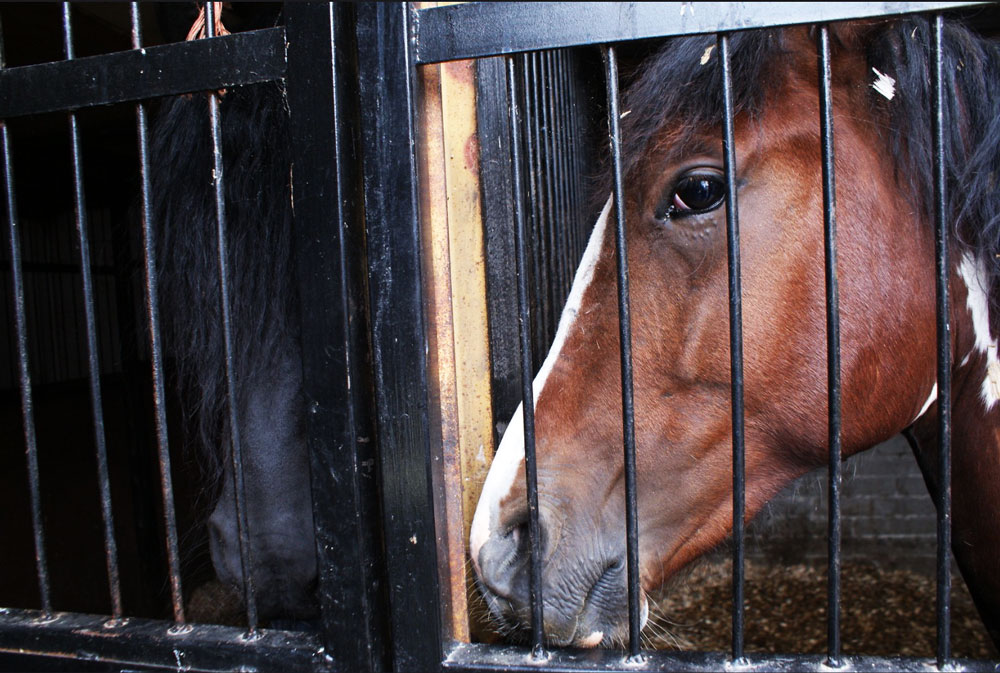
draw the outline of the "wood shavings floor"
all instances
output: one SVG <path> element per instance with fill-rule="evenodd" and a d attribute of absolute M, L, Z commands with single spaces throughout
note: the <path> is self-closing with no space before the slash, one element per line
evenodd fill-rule
<path fill-rule="evenodd" d="M 842 569 L 841 635 L 844 654 L 897 655 L 933 658 L 936 645 L 935 607 L 936 579 L 910 570 L 886 570 L 869 563 L 844 562 Z M 792 653 L 826 653 L 827 568 L 804 565 L 770 565 L 748 561 L 746 568 L 745 644 L 748 652 Z M 651 610 L 652 624 L 646 628 L 650 646 L 665 649 L 709 651 L 730 649 L 731 562 L 703 562 L 695 566 L 654 600 Z M 952 577 L 952 650 L 955 657 L 998 659 L 961 578 Z"/>

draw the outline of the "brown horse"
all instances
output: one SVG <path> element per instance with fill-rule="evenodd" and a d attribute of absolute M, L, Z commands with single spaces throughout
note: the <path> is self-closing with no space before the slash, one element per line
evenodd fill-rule
<path fill-rule="evenodd" d="M 623 125 L 635 382 L 640 577 L 647 592 L 726 538 L 732 528 L 730 370 L 720 68 L 714 35 L 672 40 L 644 66 L 626 92 Z M 931 488 L 936 482 L 936 362 L 930 66 L 931 23 L 919 18 L 842 25 L 831 29 L 836 164 L 845 457 L 871 447 L 912 426 L 919 441 L 918 457 Z M 816 31 L 806 26 L 731 35 L 743 287 L 747 521 L 788 482 L 828 461 L 823 226 Z M 621 397 L 613 225 L 609 225 L 610 200 L 591 236 L 552 347 L 534 384 L 545 634 L 552 645 L 605 646 L 625 639 L 627 632 Z M 957 23 L 946 23 L 944 44 L 950 241 L 953 409 L 953 552 L 994 642 L 1000 640 L 1000 364 L 997 356 L 1000 232 L 1000 198 L 995 182 L 1000 161 L 1000 50 Z M 519 408 L 501 443 L 474 518 L 469 550 L 490 612 L 511 632 L 523 631 L 530 621 L 523 429 Z"/>

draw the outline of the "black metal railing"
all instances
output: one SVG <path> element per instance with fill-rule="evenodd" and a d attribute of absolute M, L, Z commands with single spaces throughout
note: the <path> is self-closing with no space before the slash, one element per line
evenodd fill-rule
<path fill-rule="evenodd" d="M 235 667 L 303 670 L 658 670 L 754 667 L 771 670 L 924 670 L 926 663 L 915 659 L 846 656 L 842 653 L 840 615 L 841 390 L 830 40 L 826 22 L 897 12 L 938 11 L 967 3 L 800 3 L 720 8 L 702 4 L 678 22 L 676 3 L 593 3 L 582 13 L 574 3 L 488 3 L 417 10 L 405 3 L 346 6 L 288 3 L 282 27 L 215 37 L 212 2 L 206 5 L 208 39 L 144 48 L 138 3 L 131 4 L 131 51 L 74 59 L 71 5 L 63 5 L 64 62 L 5 68 L 0 34 L 0 132 L 24 445 L 40 610 L 0 609 L 0 652 L 95 659 L 129 665 L 218 670 Z M 731 651 L 705 654 L 649 652 L 641 649 L 635 422 L 617 42 L 697 33 L 716 34 L 721 67 L 728 259 L 733 457 L 733 590 Z M 825 252 L 829 432 L 828 631 L 826 656 L 751 657 L 745 652 L 744 573 L 745 466 L 740 252 L 729 37 L 734 30 L 817 22 Z M 440 61 L 501 56 L 502 70 L 491 82 L 506 92 L 510 157 L 500 168 L 512 190 L 509 230 L 516 269 L 516 308 L 519 391 L 523 405 L 530 550 L 531 649 L 452 642 L 445 631 L 434 513 L 434 462 L 431 443 L 419 201 L 416 68 Z M 550 649 L 545 641 L 532 387 L 541 331 L 551 328 L 584 240 L 575 228 L 563 244 L 552 225 L 563 213 L 581 219 L 578 166 L 555 147 L 580 133 L 577 117 L 561 117 L 562 107 L 579 104 L 568 87 L 542 87 L 537 82 L 567 77 L 555 49 L 597 44 L 603 51 L 613 189 L 624 439 L 629 636 L 628 650 L 586 653 Z M 300 298 L 302 361 L 318 565 L 319 625 L 312 630 L 286 631 L 265 628 L 257 614 L 241 451 L 228 291 L 230 275 L 219 89 L 279 80 L 286 83 L 292 138 L 296 281 Z M 166 377 L 155 271 L 162 252 L 154 244 L 148 104 L 151 98 L 209 91 L 216 240 L 226 358 L 226 385 L 246 617 L 245 627 L 192 624 L 185 610 L 166 404 Z M 66 113 L 70 128 L 77 227 L 104 541 L 111 607 L 109 615 L 68 614 L 53 601 L 39 468 L 18 205 L 11 135 L 5 120 L 48 112 Z M 132 618 L 119 588 L 114 514 L 102 419 L 102 394 L 78 109 L 134 102 L 138 146 L 139 206 L 155 433 L 172 619 Z M 935 15 L 933 115 L 937 289 L 939 450 L 937 668 L 953 665 L 950 644 L 950 350 L 941 42 L 942 16 Z M 548 297 L 532 307 L 530 274 L 543 278 Z M 969 670 L 993 670 L 994 663 L 962 661 Z M 532 217 L 541 222 L 538 242 L 529 234 Z M 362 475 L 369 464 L 378 462 L 377 478 Z"/>
<path fill-rule="evenodd" d="M 383 632 L 382 578 L 376 481 L 365 477 L 360 464 L 374 456 L 365 290 L 365 240 L 358 189 L 356 48 L 354 8 L 321 3 L 288 5 L 282 26 L 215 37 L 214 3 L 205 3 L 207 39 L 148 46 L 143 41 L 140 3 L 130 5 L 131 50 L 76 58 L 73 32 L 76 7 L 66 2 L 62 7 L 63 61 L 6 68 L 0 55 L 0 132 L 21 414 L 40 609 L 0 608 L 0 658 L 13 657 L 11 666 L 33 666 L 31 657 L 68 657 L 146 666 L 220 671 L 234 666 L 291 670 L 380 670 L 388 667 Z M 295 278 L 302 315 L 303 390 L 317 538 L 319 627 L 288 631 L 265 628 L 257 612 L 243 481 L 239 417 L 229 309 L 230 265 L 224 154 L 222 135 L 225 110 L 219 106 L 219 90 L 271 81 L 284 82 L 294 165 Z M 174 471 L 168 424 L 166 371 L 156 270 L 165 252 L 156 248 L 154 199 L 150 147 L 150 99 L 208 91 L 212 175 L 218 264 L 231 450 L 244 582 L 245 627 L 190 623 L 182 577 Z M 97 483 L 110 597 L 109 614 L 65 613 L 54 590 L 48 550 L 53 538 L 43 515 L 43 495 L 49 486 L 40 470 L 27 316 L 14 154 L 31 150 L 27 141 L 17 148 L 7 121 L 51 112 L 66 113 L 70 131 L 73 195 L 89 368 L 89 390 L 99 474 L 82 480 Z M 128 504 L 116 501 L 106 436 L 86 193 L 87 180 L 78 110 L 120 103 L 135 104 L 137 212 L 139 219 L 152 404 L 151 432 L 159 465 L 161 511 L 171 620 L 136 617 L 121 584 L 115 514 Z"/>
<path fill-rule="evenodd" d="M 145 291 L 152 377 L 155 432 L 159 465 L 171 600 L 174 622 L 179 625 L 186 623 L 181 575 L 176 511 L 167 423 L 166 399 L 161 326 L 158 297 L 157 264 L 158 257 L 154 238 L 151 202 L 152 197 L 148 111 L 146 102 L 140 101 L 135 104 L 139 159 L 140 189 L 140 212 L 142 231 Z M 138 3 L 130 3 L 131 45 L 133 50 L 143 49 L 143 41 Z"/>

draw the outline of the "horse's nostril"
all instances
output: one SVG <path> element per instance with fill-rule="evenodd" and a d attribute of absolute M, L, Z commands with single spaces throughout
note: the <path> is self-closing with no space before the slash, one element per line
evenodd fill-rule
<path fill-rule="evenodd" d="M 625 562 L 622 557 L 608 562 L 590 589 L 583 604 L 608 605 L 615 603 L 624 587 Z"/>
<path fill-rule="evenodd" d="M 518 522 L 508 528 L 498 530 L 488 538 L 479 551 L 478 563 L 482 582 L 490 591 L 500 597 L 514 601 L 520 592 L 517 587 L 523 580 L 523 570 L 529 557 L 527 524 Z"/>
<path fill-rule="evenodd" d="M 523 522 L 513 527 L 508 534 L 512 540 L 518 556 L 530 554 L 530 536 L 527 522 Z"/>

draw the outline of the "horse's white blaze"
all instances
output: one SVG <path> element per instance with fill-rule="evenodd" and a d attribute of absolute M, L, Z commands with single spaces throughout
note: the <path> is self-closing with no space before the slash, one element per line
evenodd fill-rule
<path fill-rule="evenodd" d="M 498 520 L 500 503 L 510 491 L 524 457 L 524 441 L 523 406 L 519 404 L 503 436 L 485 481 L 471 526 L 470 537 L 470 555 L 477 572 L 479 552 L 495 528 Z M 535 404 L 557 360 L 581 306 L 583 296 L 592 281 L 596 265 L 603 242 L 612 202 L 610 197 L 600 215 L 586 247 L 582 261 L 575 275 L 571 291 L 561 315 L 554 341 L 533 384 L 533 395 Z"/>
<path fill-rule="evenodd" d="M 479 552 L 498 522 L 500 501 L 508 494 L 514 482 L 518 468 L 524 457 L 524 431 L 522 405 L 519 404 L 504 434 L 487 475 L 470 530 L 470 555 L 476 571 L 480 573 L 479 560 Z"/>
<path fill-rule="evenodd" d="M 998 343 L 996 339 L 992 338 L 990 330 L 989 301 L 987 290 L 988 285 L 987 276 L 981 261 L 965 252 L 957 269 L 967 288 L 967 306 L 972 319 L 975 338 L 974 350 L 985 355 L 987 361 L 985 374 L 980 392 L 981 398 L 988 412 L 1000 399 L 1000 361 L 997 356 Z"/>

